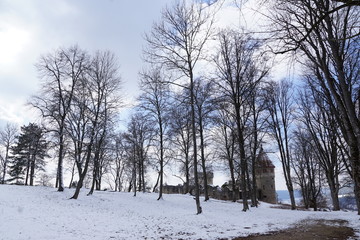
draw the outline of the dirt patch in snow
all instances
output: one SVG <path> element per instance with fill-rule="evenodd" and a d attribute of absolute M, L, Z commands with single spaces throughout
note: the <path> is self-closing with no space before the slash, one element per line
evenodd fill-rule
<path fill-rule="evenodd" d="M 309 239 L 316 240 L 330 239 L 335 240 L 339 240 L 354 239 L 355 234 L 353 229 L 347 226 L 349 222 L 342 220 L 317 220 L 309 220 L 303 221 L 297 224 L 292 228 L 287 229 L 282 231 L 274 232 L 269 233 L 264 235 L 254 235 L 246 237 L 240 237 L 233 240 L 276 240 L 289 240 L 287 239 L 296 240 L 305 240 Z"/>

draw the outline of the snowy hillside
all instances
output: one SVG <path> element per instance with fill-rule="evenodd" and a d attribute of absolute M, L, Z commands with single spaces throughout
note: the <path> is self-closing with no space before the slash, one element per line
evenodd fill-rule
<path fill-rule="evenodd" d="M 260 207 L 245 213 L 241 211 L 241 204 L 214 200 L 202 202 L 203 214 L 195 215 L 195 203 L 192 197 L 188 195 L 164 195 L 164 200 L 156 201 L 157 194 L 139 194 L 136 198 L 129 193 L 97 192 L 92 196 L 85 196 L 85 190 L 78 200 L 68 200 L 74 191 L 67 189 L 62 193 L 56 192 L 54 188 L 14 186 L 0 185 L 0 240 L 39 239 L 62 239 L 66 240 L 95 239 L 192 239 L 209 239 L 230 238 L 247 235 L 253 233 L 259 233 L 286 228 L 298 221 L 309 218 L 316 219 L 344 219 L 350 221 L 350 226 L 360 230 L 359 216 L 354 212 L 312 212 L 283 210 L 270 208 L 270 205 L 262 203 Z"/>

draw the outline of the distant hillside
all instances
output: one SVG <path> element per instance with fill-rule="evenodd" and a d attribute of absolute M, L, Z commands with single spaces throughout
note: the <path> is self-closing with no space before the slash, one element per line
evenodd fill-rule
<path fill-rule="evenodd" d="M 289 194 L 287 190 L 278 190 L 276 191 L 277 195 L 279 204 L 280 202 L 283 203 L 290 203 L 290 198 Z M 295 193 L 295 197 L 296 201 L 300 201 L 302 196 L 301 197 L 301 192 L 296 190 Z"/>

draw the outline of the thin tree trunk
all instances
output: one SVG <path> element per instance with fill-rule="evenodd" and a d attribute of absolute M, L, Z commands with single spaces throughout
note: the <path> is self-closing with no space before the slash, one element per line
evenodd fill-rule
<path fill-rule="evenodd" d="M 27 163 L 26 172 L 25 185 L 28 185 L 29 174 L 30 168 L 30 158 L 28 155 Z"/>
<path fill-rule="evenodd" d="M 33 159 L 31 160 L 30 167 L 30 186 L 33 186 L 34 184 L 35 167 L 35 161 L 34 157 L 32 157 Z"/>
<path fill-rule="evenodd" d="M 95 187 L 98 175 L 98 168 L 99 163 L 98 160 L 99 162 L 98 155 L 98 150 L 97 150 L 94 157 L 93 175 L 92 184 L 91 188 L 88 194 L 87 194 L 88 196 L 93 194 Z"/>
<path fill-rule="evenodd" d="M 163 129 L 161 116 L 159 120 L 160 136 L 160 174 L 160 183 L 159 192 L 159 196 L 157 200 L 160 200 L 162 198 L 163 188 L 163 172 L 164 158 L 164 154 L 163 137 Z"/>
<path fill-rule="evenodd" d="M 132 181 L 133 179 L 134 193 L 134 197 L 135 197 L 137 193 L 137 189 L 136 184 L 137 186 L 136 175 L 136 170 L 137 172 L 136 168 L 135 153 L 135 149 L 134 152 L 134 156 L 133 171 L 133 177 Z"/>
<path fill-rule="evenodd" d="M 187 152 L 185 156 L 185 176 L 186 174 L 185 190 L 184 194 L 190 193 L 189 192 L 190 176 L 189 161 L 189 153 Z"/>
<path fill-rule="evenodd" d="M 156 183 L 153 188 L 153 192 L 155 192 L 157 187 L 159 183 L 160 177 L 160 173 L 159 171 L 158 176 Z"/>
<path fill-rule="evenodd" d="M 96 173 L 93 173 L 92 185 L 90 190 L 88 194 L 86 195 L 88 196 L 93 194 L 95 188 L 96 178 Z"/>
<path fill-rule="evenodd" d="M 287 179 L 287 183 L 289 186 L 289 191 L 290 195 L 291 205 L 292 210 L 295 210 L 296 208 L 296 204 L 294 194 L 293 185 L 290 175 L 291 177 L 291 174 L 290 163 L 287 164 L 288 165 L 286 171 L 287 169 L 287 174 L 288 178 Z M 286 159 L 290 162 L 290 156 L 289 145 L 288 132 L 286 127 L 285 129 L 285 135 Z"/>
<path fill-rule="evenodd" d="M 75 171 L 76 162 L 75 160 L 72 168 L 71 177 L 69 185 L 69 190 L 72 186 L 73 180 L 74 179 Z"/>
<path fill-rule="evenodd" d="M 233 197 L 232 201 L 235 202 L 236 202 L 237 198 L 238 190 L 236 183 L 235 175 L 234 171 L 234 167 L 233 158 L 229 156 L 228 155 L 228 160 L 230 172 L 230 174 L 232 182 Z"/>
<path fill-rule="evenodd" d="M 96 115 L 90 137 L 90 141 L 87 148 L 87 153 L 84 167 L 77 186 L 74 195 L 70 198 L 73 199 L 77 199 L 79 195 L 81 187 L 82 187 L 84 179 L 85 179 L 90 161 L 92 153 L 92 149 L 94 144 L 95 132 L 96 126 L 97 128 L 98 115 Z"/>
<path fill-rule="evenodd" d="M 142 162 L 143 160 L 140 155 L 139 150 L 139 146 L 137 149 L 137 154 L 139 158 L 138 165 L 138 177 L 139 175 L 138 182 L 138 191 L 142 191 L 142 186 L 144 179 L 143 181 L 142 175 L 143 177 L 142 172 Z"/>
<path fill-rule="evenodd" d="M 7 145 L 6 147 L 6 151 L 5 155 L 4 164 L 2 177 L 1 184 L 5 184 L 6 171 L 8 159 L 8 155 L 10 146 Z"/>
<path fill-rule="evenodd" d="M 254 124 L 254 128 L 253 132 L 254 138 L 253 148 L 251 161 L 252 163 L 252 183 L 251 206 L 253 207 L 257 207 L 257 190 L 256 173 L 256 169 L 257 149 L 259 144 L 258 141 L 258 131 L 257 120 L 255 114 L 255 103 L 253 101 L 254 120 L 253 118 Z"/>
<path fill-rule="evenodd" d="M 360 162 L 359 160 L 360 158 L 358 146 L 351 146 L 350 144 L 350 160 L 352 164 L 352 173 L 353 173 L 352 177 L 354 181 L 354 192 L 356 200 L 358 211 L 358 215 L 360 215 L 360 178 L 359 174 L 354 174 L 360 172 Z"/>
<path fill-rule="evenodd" d="M 203 129 L 201 117 L 199 116 L 199 127 L 200 141 L 201 159 L 203 173 L 204 189 L 204 195 L 205 199 L 203 200 L 207 201 L 209 200 L 207 174 L 206 167 L 205 154 L 204 147 L 205 149 L 204 142 Z M 198 114 L 200 115 L 201 113 Z"/>
<path fill-rule="evenodd" d="M 233 194 L 232 197 L 232 201 L 235 202 L 236 202 L 238 193 L 238 191 L 236 183 L 234 167 L 234 135 L 232 131 L 231 134 L 231 138 L 232 136 L 231 143 L 231 147 L 230 145 L 227 133 L 227 128 L 225 124 L 223 127 L 225 141 L 226 151 L 229 168 L 231 180 Z"/>
<path fill-rule="evenodd" d="M 200 190 L 199 188 L 197 164 L 198 164 L 197 157 L 197 144 L 196 133 L 196 129 L 195 122 L 196 124 L 195 113 L 195 106 L 194 85 L 193 74 L 192 70 L 191 61 L 189 61 L 188 60 L 190 72 L 189 70 L 190 76 L 190 95 L 191 114 L 193 145 L 193 150 L 194 154 L 193 158 L 194 162 L 194 170 L 195 198 L 197 211 L 197 215 L 202 213 L 202 209 L 200 203 Z"/>
<path fill-rule="evenodd" d="M 58 191 L 60 192 L 64 191 L 63 182 L 63 160 L 64 144 L 63 127 L 64 129 L 63 124 L 60 127 L 59 136 L 60 134 L 59 141 L 59 147 L 58 160 L 57 177 L 57 181 Z M 62 124 L 64 121 L 63 119 Z"/>
<path fill-rule="evenodd" d="M 238 144 L 240 153 L 241 177 L 241 182 L 243 206 L 243 211 L 245 211 L 249 210 L 248 200 L 247 195 L 247 182 L 246 175 L 248 170 L 246 158 L 243 133 L 241 125 L 240 106 L 239 107 L 237 103 L 235 106 L 236 117 L 237 131 Z"/>
<path fill-rule="evenodd" d="M 142 190 L 144 194 L 146 192 L 145 177 L 144 161 L 144 158 L 143 149 L 141 149 L 141 160 L 142 158 L 141 163 L 142 161 L 141 168 L 141 173 L 143 181 L 143 187 L 142 185 L 143 189 Z"/>
<path fill-rule="evenodd" d="M 291 205 L 291 209 L 294 210 L 296 209 L 296 205 L 293 186 L 291 179 L 290 180 L 288 176 L 286 179 L 285 177 L 286 183 L 286 185 L 289 193 Z M 284 171 L 285 171 L 288 173 L 285 175 L 290 176 L 290 169 L 285 169 Z"/>

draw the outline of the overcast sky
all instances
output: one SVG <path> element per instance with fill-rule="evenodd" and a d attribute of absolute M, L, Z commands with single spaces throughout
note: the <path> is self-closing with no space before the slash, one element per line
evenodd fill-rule
<path fill-rule="evenodd" d="M 117 56 L 120 66 L 120 71 L 124 84 L 124 91 L 127 95 L 127 100 L 134 98 L 137 93 L 137 76 L 143 65 L 141 58 L 142 49 L 144 44 L 143 36 L 145 32 L 149 32 L 154 21 L 159 21 L 162 9 L 167 4 L 171 4 L 173 0 L 47 0 L 0 0 L 0 128 L 7 121 L 22 125 L 34 120 L 35 113 L 24 105 L 31 95 L 35 94 L 39 88 L 38 76 L 34 66 L 41 55 L 51 52 L 60 47 L 68 47 L 77 43 L 81 48 L 92 52 L 96 50 L 110 50 Z M 239 23 L 239 9 L 226 5 L 218 15 L 217 20 L 218 26 L 233 26 Z M 249 17 L 250 21 L 254 23 L 254 19 Z M 243 15 L 240 20 L 244 23 Z"/>
<path fill-rule="evenodd" d="M 41 54 L 51 52 L 61 46 L 67 47 L 76 44 L 91 52 L 97 50 L 109 50 L 115 53 L 119 61 L 121 76 L 124 82 L 124 89 L 130 96 L 134 96 L 137 88 L 137 75 L 142 66 L 141 55 L 143 40 L 142 35 L 151 28 L 153 22 L 159 19 L 161 10 L 169 0 L 143 0 L 139 1 L 129 0 L 75 0 L 53 0 L 49 1 L 39 0 L 0 0 L 0 7 L 0 127 L 6 121 L 15 122 L 21 125 L 34 120 L 32 114 L 24 105 L 31 95 L 36 93 L 39 87 L 37 73 L 34 65 L 38 60 Z"/>
<path fill-rule="evenodd" d="M 36 70 L 34 66 L 41 55 L 51 52 L 60 47 L 68 47 L 77 43 L 81 48 L 91 52 L 98 50 L 110 50 L 117 56 L 120 66 L 120 71 L 123 82 L 124 91 L 127 95 L 127 100 L 135 99 L 138 93 L 137 88 L 137 76 L 143 65 L 141 58 L 142 48 L 144 44 L 143 34 L 151 29 L 153 22 L 160 19 L 161 9 L 167 4 L 171 4 L 172 0 L 46 0 L 0 0 L 0 128 L 7 122 L 16 123 L 20 126 L 26 124 L 30 121 L 36 121 L 36 113 L 24 105 L 28 99 L 39 90 L 39 82 Z M 218 26 L 233 26 L 238 24 L 240 19 L 244 22 L 244 16 L 240 16 L 237 8 L 227 6 L 218 14 Z M 257 21 L 251 13 L 248 17 L 250 24 Z M 277 184 L 282 189 L 284 188 L 279 177 Z M 278 167 L 278 178 L 281 174 Z"/>

